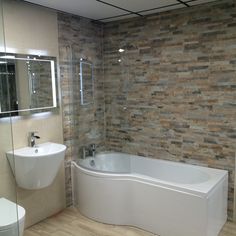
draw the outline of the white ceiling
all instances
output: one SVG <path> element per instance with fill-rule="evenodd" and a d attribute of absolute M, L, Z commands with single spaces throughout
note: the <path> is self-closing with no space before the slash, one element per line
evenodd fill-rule
<path fill-rule="evenodd" d="M 200 4 L 216 1 L 217 0 L 55 0 L 25 0 L 25 1 L 48 7 L 54 9 L 61 11 L 66 12 L 104 22 L 106 22 L 138 16 L 150 14 L 165 11 L 181 8 L 189 7 Z"/>

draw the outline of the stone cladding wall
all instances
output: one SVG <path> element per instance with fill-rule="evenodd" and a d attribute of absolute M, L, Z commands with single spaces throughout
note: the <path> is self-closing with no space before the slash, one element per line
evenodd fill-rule
<path fill-rule="evenodd" d="M 104 52 L 106 127 L 106 145 L 108 149 L 155 158 L 159 158 L 229 170 L 229 218 L 233 218 L 236 136 L 236 2 L 232 0 L 225 1 L 217 1 L 210 4 L 151 15 L 144 18 L 138 18 L 108 23 L 104 28 Z M 118 52 L 119 48 L 125 49 L 123 53 Z"/>

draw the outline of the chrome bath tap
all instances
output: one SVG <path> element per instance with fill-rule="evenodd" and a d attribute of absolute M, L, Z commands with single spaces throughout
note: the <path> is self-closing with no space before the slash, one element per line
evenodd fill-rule
<path fill-rule="evenodd" d="M 96 152 L 96 144 L 91 144 L 90 147 L 91 153 L 93 158 L 94 156 L 95 158 Z"/>
<path fill-rule="evenodd" d="M 92 144 L 88 146 L 81 146 L 79 150 L 80 155 L 82 159 L 85 159 L 87 157 L 95 157 L 96 153 L 96 145 L 94 144 Z"/>

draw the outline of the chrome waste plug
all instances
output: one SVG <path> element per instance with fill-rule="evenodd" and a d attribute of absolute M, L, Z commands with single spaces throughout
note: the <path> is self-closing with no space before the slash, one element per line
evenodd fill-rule
<path fill-rule="evenodd" d="M 95 165 L 95 160 L 91 160 L 90 162 L 90 166 L 94 167 Z"/>

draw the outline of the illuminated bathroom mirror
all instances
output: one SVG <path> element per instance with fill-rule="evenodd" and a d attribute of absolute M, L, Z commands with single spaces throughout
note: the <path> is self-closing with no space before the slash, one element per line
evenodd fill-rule
<path fill-rule="evenodd" d="M 94 86 L 93 69 L 93 65 L 91 62 L 81 59 L 80 60 L 80 91 L 81 105 L 88 105 L 94 102 Z"/>
<path fill-rule="evenodd" d="M 56 58 L 52 57 L 38 56 L 27 55 L 11 54 L 0 54 L 0 117 L 4 117 L 10 112 L 14 114 L 14 115 L 18 115 L 20 111 L 39 110 L 53 108 L 57 106 L 56 89 L 56 71 L 55 73 Z"/>

